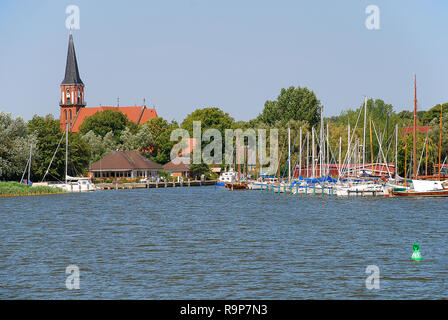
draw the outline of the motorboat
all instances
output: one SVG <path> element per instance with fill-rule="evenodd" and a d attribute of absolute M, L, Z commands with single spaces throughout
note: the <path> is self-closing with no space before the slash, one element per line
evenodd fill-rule
<path fill-rule="evenodd" d="M 94 185 L 89 177 L 73 177 L 67 176 L 66 183 L 62 183 L 50 184 L 47 186 L 58 188 L 60 188 L 68 192 L 81 192 L 96 191 L 96 186 Z"/>

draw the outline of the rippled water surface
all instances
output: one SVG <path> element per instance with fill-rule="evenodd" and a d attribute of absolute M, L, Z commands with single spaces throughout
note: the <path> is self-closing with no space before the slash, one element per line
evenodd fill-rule
<path fill-rule="evenodd" d="M 273 194 L 257 191 L 236 191 L 216 190 L 212 187 L 177 188 L 107 191 L 90 193 L 8 198 L 0 198 L 0 298 L 43 299 L 431 299 L 448 298 L 448 199 L 352 198 L 335 198 L 316 196 Z M 80 290 L 66 290 L 66 267 L 73 264 L 80 268 Z M 377 265 L 380 271 L 380 289 L 367 290 L 366 285 L 368 265 Z M 419 241 L 423 258 L 420 262 L 411 261 L 412 245 L 415 240 Z"/>

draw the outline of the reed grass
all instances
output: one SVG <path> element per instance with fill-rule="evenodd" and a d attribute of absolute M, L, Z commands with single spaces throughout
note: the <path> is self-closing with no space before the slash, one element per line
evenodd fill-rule
<path fill-rule="evenodd" d="M 34 195 L 55 194 L 62 193 L 66 192 L 62 189 L 45 186 L 40 186 L 34 187 L 23 184 L 16 182 L 0 182 L 0 197 L 13 196 L 23 196 Z"/>

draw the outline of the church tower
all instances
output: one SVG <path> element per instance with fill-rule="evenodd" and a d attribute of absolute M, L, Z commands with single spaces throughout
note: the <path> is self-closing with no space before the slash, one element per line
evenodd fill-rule
<path fill-rule="evenodd" d="M 85 107 L 86 104 L 84 98 L 84 84 L 80 78 L 79 73 L 75 51 L 73 39 L 71 32 L 70 31 L 68 50 L 65 74 L 65 77 L 60 86 L 61 90 L 60 111 L 60 122 L 61 130 L 65 130 L 67 123 L 69 131 L 71 131 L 77 115 L 80 109 Z"/>

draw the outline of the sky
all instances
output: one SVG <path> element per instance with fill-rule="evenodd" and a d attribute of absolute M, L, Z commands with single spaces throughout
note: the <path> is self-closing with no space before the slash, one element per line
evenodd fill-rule
<path fill-rule="evenodd" d="M 237 1 L 197 0 L 173 1 L 74 1 L 20 1 L 0 0 L 0 110 L 30 120 L 34 114 L 59 116 L 60 84 L 64 77 L 69 31 L 66 27 L 66 6 L 75 5 L 79 8 L 80 28 L 73 33 L 80 74 L 85 86 L 87 106 L 116 105 L 119 96 L 120 106 L 142 105 L 145 98 L 147 106 L 154 106 L 161 118 L 180 121 L 197 108 L 218 107 L 236 119 L 246 121 L 254 118 L 261 112 L 266 101 L 276 99 L 281 89 L 291 86 L 306 87 L 314 92 L 324 107 L 324 116 L 338 115 L 344 110 L 361 106 L 365 96 L 391 103 L 396 111 L 413 110 L 414 73 L 417 77 L 419 110 L 426 110 L 437 104 L 448 102 L 448 0 L 353 0 Z M 379 30 L 369 30 L 366 26 L 366 8 L 375 4 L 379 10 Z"/>

